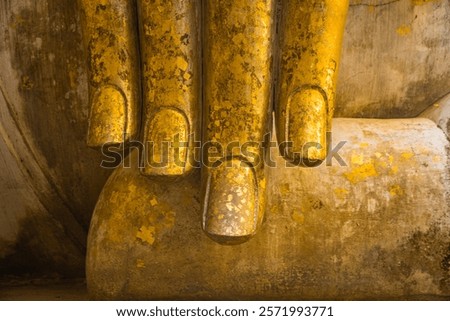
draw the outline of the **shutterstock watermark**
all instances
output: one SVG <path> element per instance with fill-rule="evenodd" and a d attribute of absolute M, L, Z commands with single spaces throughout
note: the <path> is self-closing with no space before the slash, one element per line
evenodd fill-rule
<path fill-rule="evenodd" d="M 300 152 L 291 152 L 293 143 L 289 141 L 279 143 L 270 140 L 270 134 L 266 134 L 262 142 L 248 141 L 231 141 L 225 145 L 215 141 L 200 142 L 191 136 L 184 142 L 177 133 L 172 139 L 157 143 L 150 141 L 144 142 L 133 140 L 119 146 L 115 145 L 104 144 L 101 149 L 104 158 L 101 163 L 101 167 L 109 169 L 120 167 L 128 168 L 136 166 L 140 168 L 148 167 L 159 168 L 165 168 L 169 166 L 178 166 L 183 168 L 187 166 L 195 168 L 208 167 L 216 167 L 226 164 L 233 166 L 226 160 L 233 159 L 242 159 L 242 166 L 258 166 L 262 165 L 270 167 L 294 167 L 303 166 L 307 167 L 330 166 L 348 166 L 339 153 L 348 141 L 340 141 L 334 145 L 331 133 L 327 133 L 328 146 L 324 147 L 315 142 L 308 142 L 303 145 Z M 327 148 L 326 158 L 322 160 L 311 159 L 306 156 Z M 134 150 L 138 150 L 137 164 L 131 164 L 131 159 L 126 157 Z"/>

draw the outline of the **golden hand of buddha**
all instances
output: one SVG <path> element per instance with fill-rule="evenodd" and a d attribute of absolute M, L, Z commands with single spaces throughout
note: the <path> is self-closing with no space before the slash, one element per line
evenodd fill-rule
<path fill-rule="evenodd" d="M 177 178 L 188 174 L 201 163 L 203 187 L 203 228 L 209 236 L 220 243 L 235 244 L 245 241 L 255 234 L 263 219 L 265 196 L 264 160 L 273 102 L 277 135 L 281 152 L 288 161 L 297 165 L 314 166 L 326 158 L 327 144 L 326 135 L 331 129 L 337 73 L 348 0 L 218 0 L 206 1 L 188 0 L 80 0 L 83 8 L 85 45 L 88 53 L 91 108 L 88 145 L 94 147 L 125 144 L 139 138 L 143 146 L 142 175 Z"/>

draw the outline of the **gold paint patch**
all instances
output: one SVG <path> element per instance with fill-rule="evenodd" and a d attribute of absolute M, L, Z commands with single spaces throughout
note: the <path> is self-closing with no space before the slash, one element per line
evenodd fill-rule
<path fill-rule="evenodd" d="M 148 227 L 144 226 L 140 228 L 136 235 L 136 238 L 140 239 L 142 242 L 147 243 L 150 245 L 152 245 L 155 241 L 155 227 L 151 226 Z"/>
<path fill-rule="evenodd" d="M 136 262 L 136 267 L 140 269 L 145 268 L 145 264 L 144 260 L 140 259 L 137 259 Z"/>
<path fill-rule="evenodd" d="M 397 34 L 403 37 L 406 36 L 411 33 L 411 27 L 408 25 L 403 25 L 399 27 L 396 30 Z"/>
<path fill-rule="evenodd" d="M 292 219 L 296 222 L 300 224 L 303 224 L 305 219 L 304 214 L 300 213 L 297 211 L 293 211 L 292 215 Z"/>
<path fill-rule="evenodd" d="M 402 159 L 408 160 L 412 158 L 414 155 L 414 153 L 410 152 L 403 152 L 401 155 Z"/>
<path fill-rule="evenodd" d="M 402 196 L 404 193 L 403 189 L 398 185 L 394 185 L 390 187 L 389 192 L 391 196 Z"/>
<path fill-rule="evenodd" d="M 341 199 L 345 199 L 348 196 L 349 192 L 347 189 L 343 188 L 337 188 L 333 190 L 335 191 L 334 192 L 337 197 L 337 198 Z"/>
<path fill-rule="evenodd" d="M 355 168 L 351 171 L 347 173 L 344 174 L 347 180 L 354 184 L 362 182 L 371 177 L 375 177 L 379 175 L 373 163 L 368 163 Z"/>

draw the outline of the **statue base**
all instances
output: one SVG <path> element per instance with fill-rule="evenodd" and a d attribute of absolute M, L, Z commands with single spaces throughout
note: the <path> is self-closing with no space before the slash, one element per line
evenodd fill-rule
<path fill-rule="evenodd" d="M 87 264 L 88 289 L 93 299 L 183 299 L 192 300 L 203 299 L 226 300 L 249 299 L 267 300 L 278 299 L 304 299 L 317 300 L 413 298 L 420 296 L 450 296 L 450 263 L 449 174 L 446 168 L 448 143 L 442 131 L 431 121 L 423 119 L 375 120 L 353 119 L 335 119 L 332 144 L 348 141 L 339 152 L 347 166 L 340 166 L 335 160 L 332 166 L 322 165 L 316 168 L 287 168 L 283 159 L 276 154 L 276 167 L 267 168 L 268 179 L 266 217 L 261 229 L 253 239 L 241 245 L 227 246 L 217 244 L 202 233 L 200 206 L 200 173 L 175 182 L 160 181 L 141 176 L 137 167 L 137 153 L 132 153 L 129 159 L 133 167 L 117 169 L 106 185 L 97 203 L 90 230 Z"/>

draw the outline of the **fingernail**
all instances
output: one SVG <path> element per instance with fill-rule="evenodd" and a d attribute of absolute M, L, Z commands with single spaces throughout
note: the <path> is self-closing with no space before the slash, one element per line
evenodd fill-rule
<path fill-rule="evenodd" d="M 175 109 L 169 108 L 162 108 L 150 120 L 147 127 L 147 134 L 144 139 L 145 145 L 145 164 L 141 171 L 145 175 L 168 176 L 179 176 L 185 174 L 188 168 L 187 164 L 189 131 L 189 127 L 187 119 L 183 113 Z"/>
<path fill-rule="evenodd" d="M 127 139 L 125 131 L 126 123 L 126 111 L 127 105 L 125 97 L 122 91 L 114 86 L 107 85 L 99 88 L 93 98 L 89 121 L 87 144 L 91 147 L 100 147 L 106 144 L 119 144 L 123 142 Z"/>
<path fill-rule="evenodd" d="M 286 135 L 288 142 L 292 142 L 292 147 L 287 148 L 285 157 L 292 161 L 301 165 L 308 166 L 319 163 L 326 158 L 327 106 L 326 96 L 319 89 L 313 88 L 307 88 L 294 93 L 289 99 L 286 111 L 287 122 L 286 125 Z"/>
<path fill-rule="evenodd" d="M 203 228 L 207 235 L 215 241 L 224 244 L 237 244 L 245 242 L 253 236 L 256 232 L 258 224 L 258 191 L 254 169 L 247 164 L 238 159 L 233 159 L 227 161 L 216 168 L 208 169 L 209 171 L 205 189 L 205 197 L 203 207 Z"/>

